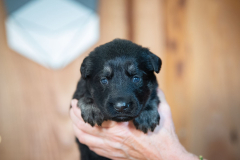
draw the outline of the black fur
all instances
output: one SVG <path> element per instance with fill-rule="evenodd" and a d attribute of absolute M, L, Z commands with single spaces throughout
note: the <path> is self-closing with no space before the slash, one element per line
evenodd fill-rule
<path fill-rule="evenodd" d="M 152 53 L 146 48 L 144 48 L 127 40 L 115 39 L 115 40 L 100 46 L 90 53 L 89 56 L 84 59 L 80 69 L 82 77 L 79 81 L 75 92 L 73 98 L 78 100 L 78 106 L 81 110 L 83 120 L 93 126 L 97 125 L 101 126 L 102 122 L 106 120 L 113 120 L 119 122 L 132 120 L 136 128 L 146 133 L 150 130 L 153 131 L 159 123 L 160 117 L 157 109 L 159 101 L 156 90 L 158 84 L 154 72 L 159 73 L 162 64 L 161 59 Z M 77 141 L 81 151 L 81 160 L 91 160 L 95 159 L 102 160 L 106 160 L 107 158 L 102 157 L 89 150 L 87 146 L 82 144 Z"/>

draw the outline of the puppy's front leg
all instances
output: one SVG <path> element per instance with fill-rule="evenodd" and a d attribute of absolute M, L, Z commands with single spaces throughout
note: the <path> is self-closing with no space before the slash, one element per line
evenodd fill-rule
<path fill-rule="evenodd" d="M 159 101 L 158 98 L 154 100 L 149 101 L 151 102 L 147 104 L 145 109 L 141 112 L 139 116 L 134 119 L 133 122 L 136 128 L 146 133 L 148 132 L 148 130 L 154 131 L 154 130 L 159 123 L 160 119 L 160 116 L 158 112 L 158 105 Z"/>
<path fill-rule="evenodd" d="M 86 123 L 88 123 L 92 126 L 94 126 L 96 124 L 100 126 L 101 126 L 102 122 L 104 121 L 104 117 L 99 108 L 97 108 L 93 102 L 94 101 L 90 98 L 83 97 L 79 99 L 78 103 L 78 107 L 80 107 L 81 111 L 81 115 L 83 119 Z"/>

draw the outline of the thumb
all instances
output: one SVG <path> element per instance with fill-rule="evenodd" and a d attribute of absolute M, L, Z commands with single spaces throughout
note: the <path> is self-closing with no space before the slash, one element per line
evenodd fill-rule
<path fill-rule="evenodd" d="M 165 96 L 162 90 L 158 88 L 157 92 L 158 94 L 159 100 L 160 98 L 160 103 L 158 109 L 161 114 L 163 111 L 164 114 L 171 115 L 171 110 L 165 98 Z"/>

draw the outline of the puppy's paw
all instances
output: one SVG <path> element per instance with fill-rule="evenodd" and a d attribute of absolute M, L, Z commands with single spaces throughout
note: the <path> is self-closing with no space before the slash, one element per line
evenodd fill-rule
<path fill-rule="evenodd" d="M 98 108 L 92 103 L 86 103 L 84 99 L 80 99 L 78 103 L 79 108 L 80 106 L 81 111 L 81 115 L 83 119 L 87 124 L 88 122 L 91 126 L 95 126 L 93 125 L 98 124 L 100 127 L 104 120 L 104 117 L 99 108 Z"/>
<path fill-rule="evenodd" d="M 101 113 L 99 113 L 93 110 L 88 110 L 84 112 L 83 111 L 81 115 L 83 119 L 86 123 L 88 123 L 92 126 L 94 126 L 96 124 L 100 126 L 101 126 L 102 122 L 103 124 L 104 118 Z"/>
<path fill-rule="evenodd" d="M 153 132 L 156 127 L 159 123 L 160 119 L 159 113 L 156 111 L 143 111 L 138 117 L 133 120 L 134 126 L 135 124 L 136 129 L 138 129 L 144 132 L 145 133 L 147 133 L 149 129 L 150 130 Z"/>

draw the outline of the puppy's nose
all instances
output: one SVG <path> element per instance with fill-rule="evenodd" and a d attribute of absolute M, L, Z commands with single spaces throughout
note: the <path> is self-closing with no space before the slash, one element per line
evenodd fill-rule
<path fill-rule="evenodd" d="M 128 108 L 129 106 L 130 105 L 125 102 L 118 102 L 116 103 L 115 103 L 114 107 L 116 111 L 121 112 L 122 112 Z"/>

